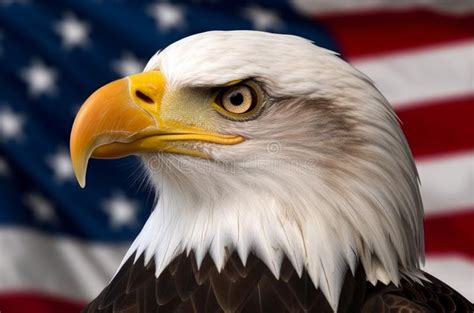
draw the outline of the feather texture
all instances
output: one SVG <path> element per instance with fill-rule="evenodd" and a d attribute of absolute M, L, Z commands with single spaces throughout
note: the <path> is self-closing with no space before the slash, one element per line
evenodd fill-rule
<path fill-rule="evenodd" d="M 281 279 L 276 279 L 269 268 L 253 255 L 249 255 L 247 266 L 242 264 L 239 256 L 235 253 L 229 256 L 220 274 L 210 256 L 206 255 L 199 270 L 194 256 L 193 252 L 189 256 L 182 254 L 172 261 L 157 279 L 152 271 L 153 261 L 145 265 L 141 256 L 135 264 L 131 257 L 108 286 L 89 306 L 84 309 L 82 313 L 149 313 L 153 312 L 220 313 L 295 313 L 312 312 L 316 313 L 334 312 L 323 293 L 315 288 L 307 272 L 303 272 L 300 277 L 287 258 L 282 261 Z M 430 281 L 423 284 L 403 280 L 398 288 L 392 284 L 386 285 L 379 283 L 375 286 L 367 282 L 363 267 L 359 266 L 353 276 L 349 271 L 345 275 L 337 312 L 358 313 L 400 313 L 404 312 L 417 313 L 427 312 L 454 313 L 472 312 L 473 306 L 459 294 L 443 283 L 428 275 Z"/>

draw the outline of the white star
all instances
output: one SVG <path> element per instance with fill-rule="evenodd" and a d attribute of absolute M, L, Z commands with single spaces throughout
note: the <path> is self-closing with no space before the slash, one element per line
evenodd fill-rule
<path fill-rule="evenodd" d="M 127 76 L 131 74 L 137 73 L 142 71 L 145 65 L 145 63 L 137 58 L 131 53 L 128 52 L 123 54 L 119 60 L 117 60 L 112 64 L 113 70 L 122 76 Z"/>
<path fill-rule="evenodd" d="M 56 24 L 55 27 L 56 32 L 58 32 L 62 39 L 63 46 L 68 49 L 87 45 L 89 41 L 88 36 L 89 35 L 90 27 L 87 23 L 76 18 L 76 16 L 71 13 L 66 13 L 61 21 Z"/>
<path fill-rule="evenodd" d="M 30 193 L 25 196 L 24 201 L 25 205 L 26 205 L 32 210 L 33 214 L 38 221 L 44 223 L 54 223 L 57 221 L 57 217 L 55 213 L 55 210 L 53 206 L 50 201 L 43 196 L 37 193 Z"/>
<path fill-rule="evenodd" d="M 74 173 L 72 165 L 69 154 L 65 148 L 60 148 L 56 154 L 47 157 L 47 162 L 54 172 L 55 179 L 60 182 L 63 182 L 69 180 L 74 180 Z"/>
<path fill-rule="evenodd" d="M 38 60 L 33 61 L 31 66 L 21 71 L 21 76 L 28 85 L 29 91 L 32 96 L 36 97 L 42 94 L 53 94 L 56 90 L 55 82 L 57 77 L 55 70 L 47 66 L 42 62 Z"/>
<path fill-rule="evenodd" d="M 148 13 L 154 18 L 158 27 L 162 31 L 166 31 L 183 27 L 185 24 L 184 14 L 185 15 L 184 9 L 180 6 L 175 5 L 168 3 L 157 3 L 149 7 Z"/>
<path fill-rule="evenodd" d="M 259 30 L 266 31 L 279 29 L 283 27 L 283 22 L 275 11 L 266 9 L 256 6 L 251 6 L 243 10 L 243 16 L 250 20 L 253 25 L 253 28 Z"/>
<path fill-rule="evenodd" d="M 6 160 L 2 158 L 0 158 L 0 176 L 9 176 L 10 172 L 10 169 Z"/>
<path fill-rule="evenodd" d="M 20 114 L 13 112 L 10 108 L 6 106 L 2 106 L 0 109 L 0 139 L 5 141 L 11 139 L 19 140 L 23 138 L 23 128 L 25 121 L 24 117 Z"/>
<path fill-rule="evenodd" d="M 105 210 L 109 216 L 109 222 L 111 226 L 115 228 L 119 228 L 125 226 L 130 226 L 137 222 L 136 217 L 139 207 L 137 202 L 126 198 L 122 193 L 117 193 L 111 198 L 104 202 L 103 206 Z"/>

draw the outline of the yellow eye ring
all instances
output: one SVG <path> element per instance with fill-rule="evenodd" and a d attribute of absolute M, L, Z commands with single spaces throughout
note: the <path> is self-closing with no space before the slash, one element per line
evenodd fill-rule
<path fill-rule="evenodd" d="M 261 106 L 261 91 L 258 86 L 258 85 L 251 81 L 247 81 L 243 82 L 239 82 L 230 86 L 223 87 L 218 90 L 213 98 L 213 106 L 218 112 L 226 117 L 236 120 L 246 120 L 252 118 L 259 110 Z"/>

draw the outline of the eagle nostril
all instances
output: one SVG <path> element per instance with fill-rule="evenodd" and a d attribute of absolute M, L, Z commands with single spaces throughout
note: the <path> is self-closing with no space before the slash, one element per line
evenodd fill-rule
<path fill-rule="evenodd" d="M 139 90 L 138 89 L 135 93 L 136 97 L 140 99 L 146 103 L 150 104 L 154 104 L 154 103 L 153 99 L 148 96 Z"/>

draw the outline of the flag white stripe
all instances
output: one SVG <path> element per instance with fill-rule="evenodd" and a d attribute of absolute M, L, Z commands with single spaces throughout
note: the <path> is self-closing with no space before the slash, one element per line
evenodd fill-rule
<path fill-rule="evenodd" d="M 372 79 L 380 90 L 395 108 L 447 98 L 474 94 L 474 78 L 473 74 L 474 62 L 474 39 L 440 46 L 387 54 L 377 56 L 350 60 L 353 65 Z"/>
<path fill-rule="evenodd" d="M 292 0 L 293 5 L 301 14 L 310 15 L 343 13 L 349 13 L 353 14 L 359 12 L 381 10 L 395 10 L 417 8 L 421 7 L 428 8 L 443 12 L 463 14 L 474 11 L 474 5 L 472 0 L 459 0 L 455 1 L 435 0 L 400 0 L 396 1 L 390 0 L 358 0 L 357 5 L 354 5 L 354 2 L 345 0 Z"/>
<path fill-rule="evenodd" d="M 36 291 L 79 301 L 88 301 L 96 297 L 115 272 L 129 245 L 94 244 L 86 243 L 69 238 L 48 235 L 24 228 L 16 227 L 5 228 L 3 226 L 0 230 L 0 250 L 3 254 L 0 258 L 0 292 L 25 291 Z"/>
<path fill-rule="evenodd" d="M 474 151 L 471 152 L 418 161 L 417 166 L 419 172 L 421 183 L 421 189 L 426 215 L 436 214 L 450 212 L 454 212 L 458 209 L 474 208 Z"/>
<path fill-rule="evenodd" d="M 442 281 L 448 283 L 453 288 L 459 292 L 469 300 L 474 303 L 474 261 L 458 256 L 431 256 L 427 258 L 424 270 Z"/>

